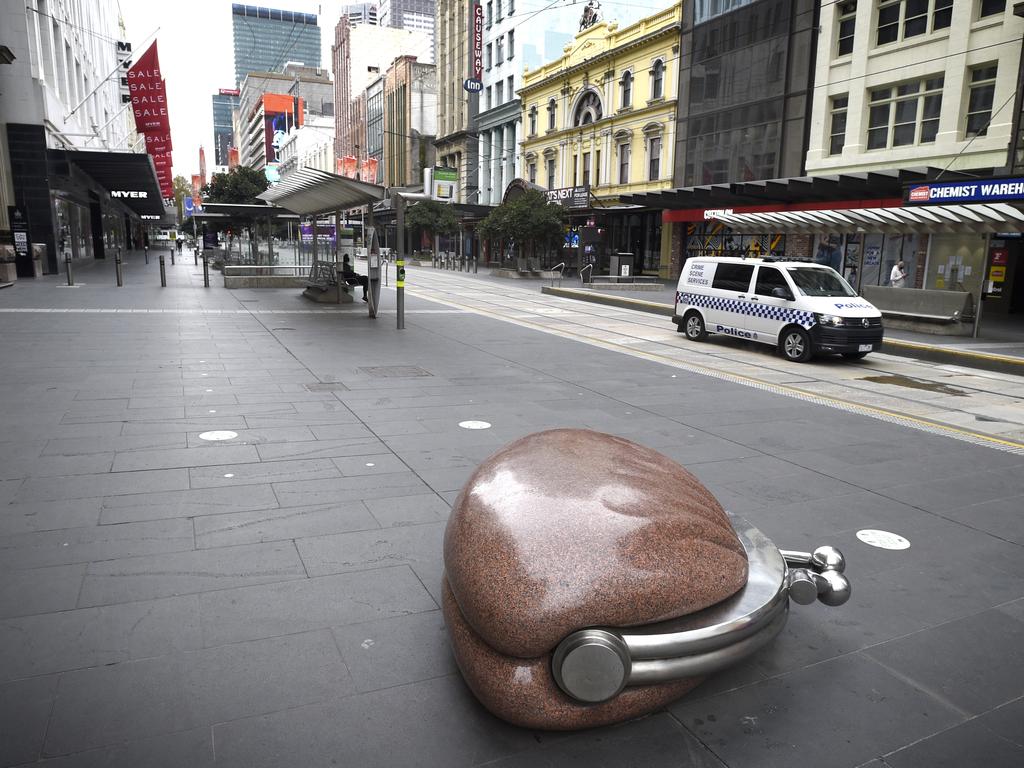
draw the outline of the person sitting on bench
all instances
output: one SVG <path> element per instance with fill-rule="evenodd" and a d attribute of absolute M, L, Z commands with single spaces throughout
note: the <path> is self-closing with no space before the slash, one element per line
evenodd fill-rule
<path fill-rule="evenodd" d="M 348 281 L 356 281 L 362 288 L 363 294 L 362 298 L 364 302 L 367 300 L 368 277 L 360 274 L 352 270 L 352 266 L 349 255 L 345 254 L 340 271 L 341 277 Z"/>

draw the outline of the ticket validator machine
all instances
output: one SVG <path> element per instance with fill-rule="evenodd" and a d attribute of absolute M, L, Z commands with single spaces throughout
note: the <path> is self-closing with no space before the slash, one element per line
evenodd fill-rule
<path fill-rule="evenodd" d="M 379 241 L 375 227 L 366 226 L 364 230 L 364 239 L 367 249 L 367 269 L 368 280 L 367 293 L 369 318 L 376 318 L 379 306 L 381 279 L 381 271 L 382 259 L 380 254 Z"/>

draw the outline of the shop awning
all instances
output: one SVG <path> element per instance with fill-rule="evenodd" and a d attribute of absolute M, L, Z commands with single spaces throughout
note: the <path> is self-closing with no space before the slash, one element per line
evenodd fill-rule
<path fill-rule="evenodd" d="M 258 221 L 263 223 L 268 218 L 275 220 L 295 221 L 299 219 L 298 215 L 278 206 L 259 204 L 213 203 L 204 203 L 202 209 L 195 213 L 195 218 L 200 221 L 205 220 L 211 221 L 220 220 Z"/>
<path fill-rule="evenodd" d="M 159 184 L 153 162 L 148 154 L 127 152 L 50 149 L 48 153 L 48 160 L 60 167 L 61 163 L 73 164 L 105 189 L 112 198 L 119 201 L 139 216 L 165 216 L 165 211 Z"/>
<path fill-rule="evenodd" d="M 301 215 L 317 214 L 331 211 L 355 208 L 382 200 L 385 194 L 383 187 L 310 168 L 304 168 L 295 172 L 263 193 L 258 198 Z"/>
<path fill-rule="evenodd" d="M 710 209 L 728 207 L 892 198 L 902 198 L 904 186 L 940 177 L 951 181 L 974 176 L 934 168 L 921 167 L 886 171 L 857 172 L 833 175 L 795 177 L 765 180 L 701 185 L 622 196 L 623 202 L 649 207 L 670 210 L 695 209 Z"/>
<path fill-rule="evenodd" d="M 890 207 L 744 213 L 718 213 L 713 218 L 738 233 L 785 233 L 851 234 L 865 232 L 875 232 L 892 234 L 915 233 L 975 233 L 1024 232 L 1024 210 L 1007 203 L 990 203 L 986 204 L 930 205 L 904 207 Z"/>

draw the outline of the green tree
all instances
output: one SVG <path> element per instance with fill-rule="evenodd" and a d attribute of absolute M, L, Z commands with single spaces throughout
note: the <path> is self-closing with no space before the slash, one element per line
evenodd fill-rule
<path fill-rule="evenodd" d="M 450 205 L 431 200 L 422 200 L 406 209 L 405 220 L 406 226 L 428 232 L 431 236 L 452 234 L 458 230 L 458 222 Z"/>
<path fill-rule="evenodd" d="M 261 171 L 244 166 L 238 166 L 225 174 L 216 174 L 211 178 L 210 183 L 203 188 L 203 197 L 205 202 L 247 204 L 258 203 L 256 196 L 265 191 L 269 187 L 265 174 Z"/>
<path fill-rule="evenodd" d="M 556 204 L 549 204 L 545 194 L 537 190 L 529 189 L 519 196 L 495 208 L 478 226 L 479 235 L 489 240 L 510 241 L 532 256 L 536 256 L 538 247 L 546 248 L 558 243 L 564 235 L 566 217 L 564 208 Z"/>
<path fill-rule="evenodd" d="M 183 204 L 184 198 L 192 194 L 191 182 L 183 176 L 178 175 L 173 177 L 172 181 L 174 194 L 175 208 L 178 214 L 179 220 L 185 219 Z"/>

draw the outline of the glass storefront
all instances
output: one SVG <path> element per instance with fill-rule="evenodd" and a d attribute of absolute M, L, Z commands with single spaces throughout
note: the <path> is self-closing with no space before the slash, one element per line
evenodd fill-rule
<path fill-rule="evenodd" d="M 58 251 L 58 261 L 63 261 L 65 253 L 70 252 L 73 259 L 94 258 L 89 209 L 63 197 L 54 196 L 56 239 Z"/>

